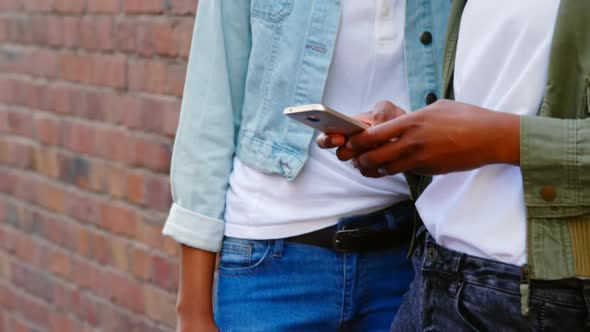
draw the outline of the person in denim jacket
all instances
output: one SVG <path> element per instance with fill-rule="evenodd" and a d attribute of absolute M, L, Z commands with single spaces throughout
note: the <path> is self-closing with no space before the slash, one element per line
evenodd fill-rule
<path fill-rule="evenodd" d="M 402 176 L 394 176 L 377 180 L 364 178 L 349 164 L 340 163 L 332 151 L 321 150 L 313 143 L 316 133 L 281 114 L 287 106 L 320 103 L 352 116 L 370 111 L 378 100 L 390 99 L 407 109 L 417 109 L 435 101 L 441 92 L 441 54 L 450 1 L 426 1 L 383 0 L 369 1 L 337 0 L 308 1 L 288 0 L 200 0 L 189 61 L 181 114 L 172 158 L 171 181 L 174 201 L 163 231 L 182 244 L 178 316 L 178 331 L 320 331 L 383 331 L 388 329 L 413 276 L 406 255 L 414 207 L 409 201 L 409 189 Z M 220 253 L 216 292 L 212 294 L 216 253 Z M 364 120 L 380 122 L 380 115 L 372 119 L 369 113 Z M 388 105 L 380 104 L 375 107 L 377 114 Z"/>

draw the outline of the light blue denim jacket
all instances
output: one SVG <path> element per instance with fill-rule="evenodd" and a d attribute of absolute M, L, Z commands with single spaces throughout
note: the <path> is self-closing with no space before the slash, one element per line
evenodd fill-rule
<path fill-rule="evenodd" d="M 188 67 L 180 120 L 172 157 L 171 182 L 174 202 L 162 232 L 187 245 L 209 251 L 219 251 L 223 239 L 225 198 L 234 157 L 262 172 L 282 175 L 288 180 L 295 179 L 308 157 L 308 148 L 315 134 L 312 130 L 282 116 L 282 110 L 288 106 L 321 102 L 324 88 L 340 22 L 340 0 L 200 0 L 199 4 Z M 407 0 L 405 51 L 412 110 L 426 106 L 425 96 L 431 93 L 441 94 L 442 50 L 451 0 Z M 422 43 L 420 36 L 425 31 L 432 32 L 432 43 Z"/>

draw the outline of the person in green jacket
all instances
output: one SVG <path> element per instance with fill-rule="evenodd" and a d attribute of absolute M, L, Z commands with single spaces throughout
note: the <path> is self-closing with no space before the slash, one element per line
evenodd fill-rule
<path fill-rule="evenodd" d="M 392 327 L 392 331 L 587 331 L 590 327 L 590 118 L 590 31 L 586 24 L 590 16 L 590 0 L 484 0 L 476 1 L 454 0 L 450 18 L 444 60 L 444 90 L 447 98 L 413 113 L 406 114 L 391 103 L 387 114 L 403 114 L 352 137 L 337 150 L 340 160 L 350 160 L 367 177 L 379 177 L 406 172 L 423 226 L 416 234 L 414 261 L 416 276 Z M 335 141 L 320 135 L 318 143 Z"/>

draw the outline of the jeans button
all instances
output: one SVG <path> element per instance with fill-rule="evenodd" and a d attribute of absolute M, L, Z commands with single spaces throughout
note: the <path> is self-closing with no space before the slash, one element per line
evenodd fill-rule
<path fill-rule="evenodd" d="M 426 259 L 431 262 L 436 260 L 438 256 L 438 253 L 436 249 L 432 248 L 428 248 L 426 252 Z"/>

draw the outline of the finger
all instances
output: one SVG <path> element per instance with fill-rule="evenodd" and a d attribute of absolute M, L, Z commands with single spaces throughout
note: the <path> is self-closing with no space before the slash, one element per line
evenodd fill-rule
<path fill-rule="evenodd" d="M 373 125 L 376 125 L 398 117 L 407 114 L 404 110 L 391 102 L 384 100 L 386 101 L 381 101 L 374 105 L 374 109 L 372 113 L 372 121 Z"/>
<path fill-rule="evenodd" d="M 362 152 L 372 148 L 375 146 L 381 145 L 390 141 L 395 138 L 397 138 L 402 135 L 409 123 L 408 119 L 411 116 L 403 116 L 368 128 L 362 132 L 349 138 L 346 146 L 347 148 L 356 152 Z"/>
<path fill-rule="evenodd" d="M 370 111 L 372 112 L 366 112 L 354 115 L 353 118 L 362 122 L 368 125 L 368 126 L 372 126 L 373 124 L 372 117 L 372 113 L 374 112 Z"/>
<path fill-rule="evenodd" d="M 405 156 L 395 161 L 382 166 L 378 170 L 379 173 L 385 176 L 389 176 L 397 174 L 404 172 L 411 171 L 415 164 L 414 160 L 410 157 L 405 157 Z"/>
<path fill-rule="evenodd" d="M 374 178 L 380 178 L 385 176 L 385 175 L 380 173 L 378 169 L 363 168 L 359 168 L 360 173 L 365 177 Z"/>
<path fill-rule="evenodd" d="M 359 155 L 355 158 L 360 168 L 371 168 L 378 169 L 384 165 L 392 162 L 398 159 L 403 155 L 404 155 L 407 149 L 407 145 L 404 140 L 400 139 L 380 146 Z"/>
<path fill-rule="evenodd" d="M 316 142 L 320 148 L 325 149 L 329 149 L 338 147 L 343 145 L 346 141 L 344 136 L 339 134 L 326 134 L 322 133 L 316 138 Z"/>
<path fill-rule="evenodd" d="M 353 159 L 356 155 L 357 154 L 353 151 L 342 146 L 336 150 L 336 155 L 340 161 L 347 161 Z"/>

